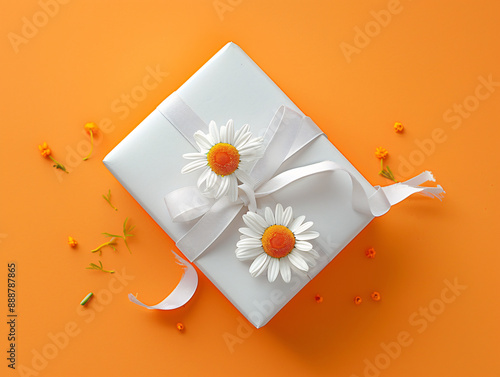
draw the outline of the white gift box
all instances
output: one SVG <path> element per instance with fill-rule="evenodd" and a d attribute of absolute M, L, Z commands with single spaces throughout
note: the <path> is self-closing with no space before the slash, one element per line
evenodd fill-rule
<path fill-rule="evenodd" d="M 104 162 L 107 168 L 174 241 L 178 242 L 199 221 L 174 222 L 167 209 L 164 198 L 169 193 L 180 188 L 196 185 L 198 174 L 181 174 L 181 169 L 187 162 L 181 155 L 197 151 L 173 123 L 181 111 L 174 106 L 179 101 L 189 108 L 207 125 L 212 119 L 219 125 L 224 125 L 230 119 L 234 120 L 235 130 L 248 123 L 254 136 L 263 135 L 275 113 L 283 105 L 303 115 L 297 107 L 259 67 L 235 43 L 228 43 L 184 84 L 155 110 L 104 158 Z M 305 177 L 258 201 L 259 210 L 267 205 L 274 207 L 275 203 L 293 207 L 294 216 L 305 215 L 308 221 L 314 221 L 314 230 L 321 234 L 313 246 L 320 255 L 317 265 L 309 270 L 308 275 L 293 275 L 290 284 L 279 278 L 273 283 L 268 282 L 265 274 L 254 278 L 248 273 L 250 262 L 239 261 L 234 254 L 240 234 L 238 229 L 244 225 L 241 216 L 249 209 L 243 206 L 235 218 L 212 244 L 198 256 L 192 257 L 193 262 L 256 328 L 263 326 L 349 243 L 373 218 L 372 214 L 359 212 L 353 208 L 353 180 L 357 181 L 368 197 L 376 196 L 377 191 L 328 140 L 325 135 L 320 135 L 282 164 L 276 174 L 292 169 L 324 161 L 331 161 L 351 174 L 341 173 L 336 174 L 322 173 Z M 180 251 L 187 255 L 182 245 L 178 244 Z"/>

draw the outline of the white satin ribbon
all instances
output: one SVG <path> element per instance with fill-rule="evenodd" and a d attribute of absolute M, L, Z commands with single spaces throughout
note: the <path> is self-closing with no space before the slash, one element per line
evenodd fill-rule
<path fill-rule="evenodd" d="M 178 255 L 172 251 L 176 257 L 177 263 L 183 267 L 184 271 L 182 278 L 174 290 L 164 300 L 157 304 L 150 306 L 139 301 L 136 297 L 131 294 L 128 295 L 129 300 L 134 303 L 148 309 L 170 310 L 179 308 L 188 302 L 196 291 L 198 283 L 198 276 L 193 266 Z"/>
<path fill-rule="evenodd" d="M 298 180 L 315 174 L 343 172 L 348 174 L 352 183 L 352 205 L 356 211 L 377 217 L 384 214 L 395 204 L 415 193 L 419 193 L 441 199 L 444 192 L 441 186 L 433 187 L 424 187 L 418 186 L 427 181 L 434 181 L 432 174 L 427 171 L 407 181 L 384 187 L 377 186 L 374 194 L 368 197 L 360 182 L 353 174 L 333 161 L 324 161 L 292 169 L 275 175 L 281 164 L 323 133 L 310 119 L 282 105 L 275 114 L 268 127 L 264 136 L 264 153 L 251 170 L 250 176 L 256 184 L 251 186 L 244 184 L 239 186 L 238 201 L 230 202 L 228 198 L 224 197 L 216 201 L 204 196 L 197 187 L 185 187 L 168 193 L 165 197 L 166 206 L 174 222 L 185 222 L 200 218 L 176 243 L 178 247 L 192 263 L 213 243 L 234 219 L 244 205 L 252 211 L 257 210 L 256 199 L 269 195 Z M 193 136 L 197 130 L 206 130 L 207 126 L 178 95 L 173 94 L 157 108 L 195 148 L 196 146 Z M 129 295 L 130 300 L 146 308 L 167 310 L 184 305 L 194 293 L 197 283 L 194 279 L 195 270 L 181 258 L 175 255 L 188 266 L 186 272 L 178 287 L 162 302 L 153 306 L 148 306 L 140 302 L 134 296 Z"/>

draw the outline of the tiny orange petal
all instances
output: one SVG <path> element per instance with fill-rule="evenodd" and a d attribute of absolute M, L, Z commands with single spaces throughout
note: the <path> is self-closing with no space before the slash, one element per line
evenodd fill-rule
<path fill-rule="evenodd" d="M 314 298 L 317 303 L 322 303 L 323 301 L 323 297 L 321 295 L 317 294 L 316 294 Z"/>

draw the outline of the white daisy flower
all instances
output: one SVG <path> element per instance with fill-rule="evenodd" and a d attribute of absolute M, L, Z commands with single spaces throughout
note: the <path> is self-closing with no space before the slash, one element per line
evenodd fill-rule
<path fill-rule="evenodd" d="M 198 131 L 193 135 L 200 152 L 183 154 L 183 157 L 193 161 L 187 164 L 182 168 L 181 173 L 185 174 L 199 169 L 203 170 L 197 182 L 198 188 L 207 196 L 217 199 L 228 194 L 230 201 L 236 201 L 238 193 L 238 180 L 244 183 L 251 184 L 251 179 L 248 174 L 249 163 L 261 157 L 262 137 L 252 138 L 248 123 L 235 132 L 232 119 L 225 126 L 221 126 L 219 130 L 214 121 L 210 121 L 208 134 Z"/>
<path fill-rule="evenodd" d="M 254 212 L 248 212 L 242 217 L 247 227 L 238 229 L 242 234 L 237 244 L 236 257 L 240 260 L 254 260 L 249 269 L 250 274 L 254 277 L 258 276 L 267 271 L 269 283 L 275 281 L 279 273 L 285 282 L 290 282 L 292 269 L 302 272 L 307 272 L 310 266 L 314 266 L 319 255 L 312 247 L 311 243 L 306 241 L 318 238 L 319 232 L 309 231 L 314 222 L 304 222 L 306 216 L 299 216 L 293 220 L 292 207 L 287 207 L 284 211 L 281 204 L 277 204 L 275 213 L 269 207 L 265 208 L 264 217 Z"/>

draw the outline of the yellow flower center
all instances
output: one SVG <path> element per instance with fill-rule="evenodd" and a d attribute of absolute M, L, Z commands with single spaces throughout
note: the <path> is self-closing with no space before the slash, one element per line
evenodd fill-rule
<path fill-rule="evenodd" d="M 231 174 L 238 168 L 240 156 L 237 149 L 233 146 L 229 144 L 225 143 L 218 143 L 211 148 L 207 155 L 208 163 L 214 173 L 221 176 L 225 176 Z"/>
<path fill-rule="evenodd" d="M 274 258 L 281 258 L 289 254 L 293 249 L 295 245 L 295 239 L 294 235 L 286 226 L 280 225 L 272 225 L 265 230 L 262 239 L 262 243 L 264 251 L 270 256 Z"/>

